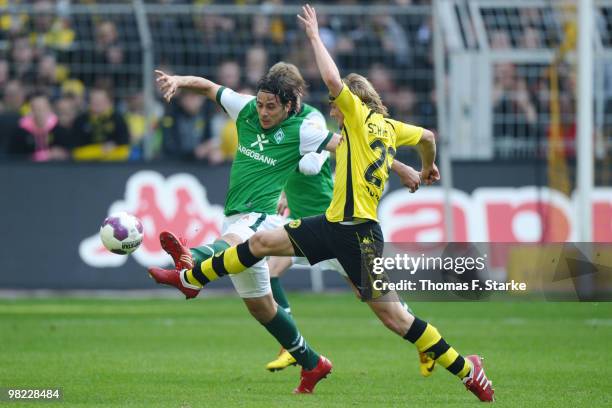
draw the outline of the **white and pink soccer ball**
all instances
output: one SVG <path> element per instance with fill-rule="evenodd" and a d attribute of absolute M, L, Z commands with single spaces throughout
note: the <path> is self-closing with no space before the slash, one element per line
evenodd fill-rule
<path fill-rule="evenodd" d="M 126 255 L 135 251 L 140 245 L 143 239 L 143 226 L 140 220 L 136 217 L 125 212 L 118 212 L 112 214 L 105 219 L 100 229 L 100 237 L 103 244 L 107 249 L 113 253 L 121 255 Z"/>

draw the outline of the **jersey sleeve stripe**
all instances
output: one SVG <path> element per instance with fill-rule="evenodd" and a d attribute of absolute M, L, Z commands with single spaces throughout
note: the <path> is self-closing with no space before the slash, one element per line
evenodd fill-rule
<path fill-rule="evenodd" d="M 332 132 L 328 132 L 328 134 L 316 151 L 316 153 L 321 153 L 325 148 L 331 139 L 333 135 L 333 133 Z"/>
<path fill-rule="evenodd" d="M 395 131 L 396 131 L 395 127 L 391 121 L 385 119 L 385 122 L 389 124 L 393 129 Z"/>
<path fill-rule="evenodd" d="M 352 180 L 352 165 L 351 158 L 350 139 L 348 135 L 348 132 L 345 127 L 344 130 L 346 135 L 347 151 L 347 173 L 345 195 L 345 202 L 343 214 L 343 221 L 352 221 L 354 212 L 354 200 Z"/>
<path fill-rule="evenodd" d="M 223 92 L 226 88 L 225 86 L 221 86 L 218 90 L 216 94 L 216 101 L 219 106 L 223 109 L 226 114 L 227 112 L 227 111 L 221 102 L 221 96 Z"/>

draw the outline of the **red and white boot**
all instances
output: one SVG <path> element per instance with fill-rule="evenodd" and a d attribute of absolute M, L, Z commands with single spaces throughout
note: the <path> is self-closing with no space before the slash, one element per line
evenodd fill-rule
<path fill-rule="evenodd" d="M 472 365 L 472 369 L 469 375 L 463 379 L 466 388 L 479 398 L 480 401 L 487 402 L 494 402 L 494 390 L 492 386 L 492 382 L 486 377 L 482 363 L 482 358 L 477 355 L 469 355 L 464 358 L 470 361 Z"/>
<path fill-rule="evenodd" d="M 175 287 L 183 293 L 187 299 L 195 298 L 199 293 L 201 288 L 194 285 L 189 284 L 186 280 L 184 276 L 185 269 L 179 270 L 174 269 L 170 270 L 154 267 L 149 267 L 148 271 L 151 277 L 159 284 L 163 284 Z"/>
<path fill-rule="evenodd" d="M 325 378 L 331 373 L 332 367 L 332 363 L 328 359 L 321 355 L 317 364 L 314 368 L 310 370 L 306 370 L 302 369 L 301 374 L 301 378 L 300 383 L 296 389 L 295 388 L 293 392 L 297 394 L 304 393 L 313 393 L 315 387 L 317 383 L 321 380 Z"/>
<path fill-rule="evenodd" d="M 174 262 L 176 270 L 189 269 L 193 269 L 194 264 L 192 255 L 185 239 L 181 238 L 177 238 L 174 234 L 168 231 L 162 231 L 159 237 L 162 249 L 170 255 Z"/>

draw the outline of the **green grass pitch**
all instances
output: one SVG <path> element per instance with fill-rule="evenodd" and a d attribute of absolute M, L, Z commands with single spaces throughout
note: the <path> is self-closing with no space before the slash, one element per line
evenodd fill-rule
<path fill-rule="evenodd" d="M 415 347 L 386 330 L 365 306 L 348 294 L 320 295 L 293 294 L 290 298 L 300 329 L 310 343 L 334 362 L 332 376 L 319 384 L 314 395 L 291 395 L 298 381 L 299 371 L 295 366 L 278 373 L 265 372 L 264 365 L 279 351 L 275 341 L 247 312 L 237 297 L 210 297 L 196 300 L 78 299 L 0 300 L 0 387 L 36 388 L 62 387 L 65 401 L 44 406 L 90 407 L 180 407 L 275 406 L 310 407 L 473 406 L 478 403 L 459 381 L 439 366 L 428 379 L 419 377 Z M 411 305 L 419 316 L 432 322 L 455 348 L 462 354 L 479 353 L 485 357 L 485 367 L 496 388 L 497 406 L 552 407 L 612 407 L 612 303 L 467 303 L 415 303 Z M 24 406 L 28 404 L 11 403 L 6 406 Z M 29 406 L 42 406 L 40 402 L 31 402 Z"/>

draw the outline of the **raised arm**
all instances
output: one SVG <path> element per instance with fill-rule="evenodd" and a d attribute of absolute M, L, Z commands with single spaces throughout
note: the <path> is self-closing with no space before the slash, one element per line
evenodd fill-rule
<path fill-rule="evenodd" d="M 217 93 L 221 86 L 205 78 L 192 76 L 187 76 L 169 75 L 160 70 L 155 70 L 156 77 L 156 81 L 160 89 L 165 100 L 169 102 L 180 88 L 189 90 L 201 94 L 214 101 L 216 101 Z"/>
<path fill-rule="evenodd" d="M 317 18 L 315 9 L 308 4 L 303 7 L 304 16 L 298 15 L 298 19 L 304 24 L 304 29 L 309 39 L 314 51 L 317 64 L 322 78 L 329 90 L 331 96 L 335 98 L 339 95 L 342 89 L 343 85 L 338 68 L 323 43 L 319 35 Z"/>

